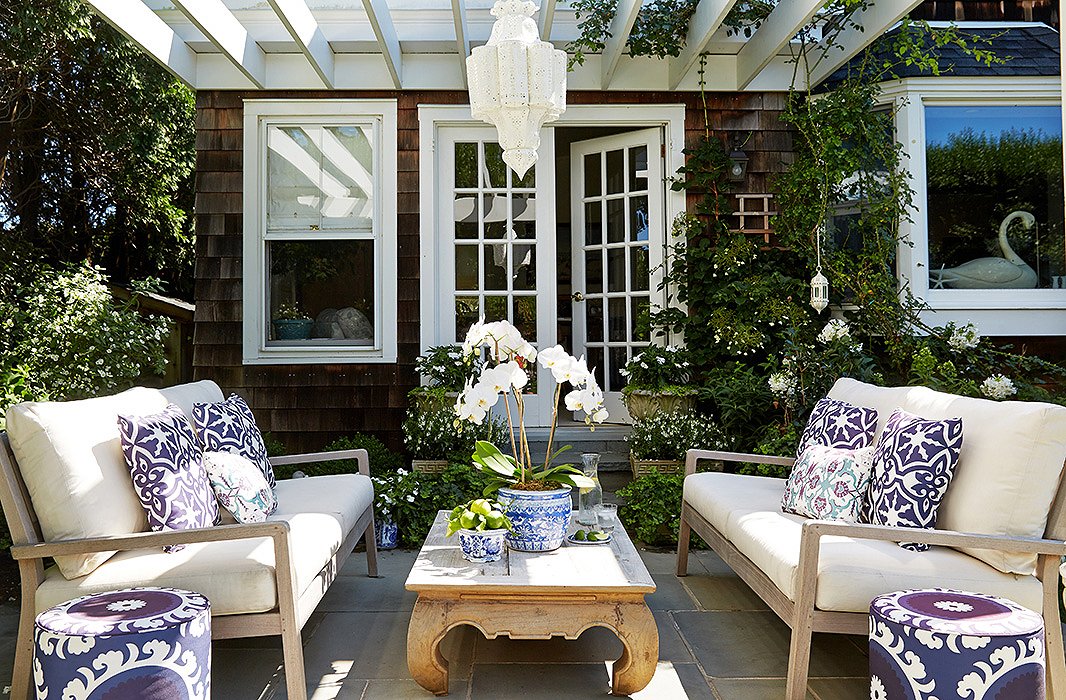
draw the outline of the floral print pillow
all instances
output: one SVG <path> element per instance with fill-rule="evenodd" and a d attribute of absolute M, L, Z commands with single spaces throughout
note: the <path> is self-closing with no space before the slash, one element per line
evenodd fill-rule
<path fill-rule="evenodd" d="M 877 426 L 878 415 L 875 409 L 855 406 L 846 402 L 828 398 L 823 398 L 817 402 L 810 415 L 797 449 L 797 457 L 810 445 L 820 445 L 837 448 L 856 449 L 867 447 L 873 444 Z"/>
<path fill-rule="evenodd" d="M 143 416 L 118 416 L 121 445 L 137 495 L 145 511 L 149 526 L 155 531 L 209 527 L 220 522 L 218 506 L 209 484 L 195 436 L 186 416 L 177 405 L 170 404 L 160 413 Z M 185 545 L 170 545 L 164 551 L 173 552 L 183 549 Z"/>
<path fill-rule="evenodd" d="M 874 447 L 855 449 L 841 449 L 812 444 L 801 453 L 787 481 L 781 507 L 783 511 L 807 517 L 853 523 L 859 522 L 863 514 L 873 469 Z"/>
<path fill-rule="evenodd" d="M 250 460 L 262 473 L 272 489 L 276 484 L 273 471 L 262 435 L 257 426 L 251 410 L 243 398 L 236 394 L 232 394 L 229 398 L 221 402 L 213 403 L 195 403 L 193 407 L 193 420 L 200 442 L 205 452 L 228 452 L 240 455 Z"/>
<path fill-rule="evenodd" d="M 277 510 L 278 503 L 273 492 L 259 468 L 243 456 L 226 452 L 204 452 L 204 462 L 212 489 L 222 507 L 232 514 L 238 523 L 254 523 L 263 522 Z"/>

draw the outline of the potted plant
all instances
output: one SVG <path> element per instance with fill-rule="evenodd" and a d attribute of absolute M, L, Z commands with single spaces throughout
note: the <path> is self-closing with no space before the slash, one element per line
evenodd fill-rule
<path fill-rule="evenodd" d="M 511 523 L 498 502 L 482 498 L 472 500 L 453 509 L 449 515 L 446 536 L 450 537 L 458 532 L 460 546 L 464 559 L 477 563 L 484 563 L 496 561 L 502 556 L 505 536 L 511 529 Z"/>
<path fill-rule="evenodd" d="M 313 325 L 313 320 L 301 310 L 298 304 L 280 304 L 273 315 L 274 336 L 276 340 L 304 340 L 310 338 Z"/>
<path fill-rule="evenodd" d="M 654 469 L 666 474 L 681 473 L 686 454 L 689 449 L 716 449 L 724 445 L 725 441 L 721 430 L 710 418 L 695 412 L 669 412 L 659 411 L 635 422 L 632 431 L 626 438 L 630 446 L 630 460 L 634 478 L 642 477 Z"/>
<path fill-rule="evenodd" d="M 567 410 L 584 412 L 589 426 L 607 419 L 607 412 L 603 407 L 603 394 L 583 359 L 575 359 L 558 345 L 538 353 L 508 321 L 486 323 L 479 321 L 469 328 L 463 347 L 464 355 L 481 354 L 483 347 L 488 349 L 488 362 L 475 381 L 468 381 L 454 407 L 459 420 L 480 425 L 502 396 L 509 430 L 510 454 L 506 454 L 490 441 L 478 440 L 472 457 L 475 467 L 491 478 L 485 493 L 496 492 L 513 526 L 506 539 L 510 547 L 522 551 L 550 551 L 558 548 L 564 539 L 572 510 L 570 487 L 593 488 L 594 482 L 571 464 L 552 466 L 553 458 L 568 447 L 552 452 L 561 398 Z M 556 385 L 548 444 L 543 460 L 533 461 L 524 421 L 525 413 L 522 391 L 536 362 L 550 370 Z M 562 398 L 562 386 L 568 383 L 573 389 Z"/>
<path fill-rule="evenodd" d="M 478 376 L 483 366 L 482 358 L 478 355 L 469 355 L 463 352 L 460 345 L 444 345 L 432 347 L 416 359 L 416 370 L 427 384 L 415 388 L 409 394 L 418 409 L 425 412 L 436 410 L 450 410 L 459 394 L 468 382 Z"/>
<path fill-rule="evenodd" d="M 456 421 L 454 412 L 450 406 L 446 409 L 421 410 L 416 407 L 409 408 L 403 426 L 405 447 L 412 458 L 411 465 L 414 471 L 426 473 L 439 473 L 444 471 L 451 462 L 461 462 L 469 458 L 476 441 L 480 439 L 492 442 L 504 439 L 506 428 L 499 419 L 487 419 L 481 426 Z"/>
<path fill-rule="evenodd" d="M 653 345 L 634 356 L 620 372 L 628 382 L 623 391 L 624 402 L 632 418 L 636 420 L 643 419 L 659 411 L 673 413 L 694 410 L 696 389 L 687 384 L 691 375 L 690 364 L 685 350 L 674 346 L 661 347 Z"/>
<path fill-rule="evenodd" d="M 375 536 L 377 548 L 386 550 L 394 549 L 398 546 L 399 538 L 399 528 L 395 518 L 399 495 L 404 479 L 408 472 L 402 468 L 396 471 L 384 474 L 370 476 L 374 486 Z"/>

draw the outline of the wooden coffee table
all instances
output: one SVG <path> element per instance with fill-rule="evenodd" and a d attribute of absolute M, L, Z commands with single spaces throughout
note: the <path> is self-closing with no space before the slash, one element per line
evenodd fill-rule
<path fill-rule="evenodd" d="M 407 655 L 410 674 L 422 687 L 439 696 L 448 694 L 448 663 L 438 649 L 442 639 L 451 628 L 464 624 L 474 626 L 490 639 L 503 635 L 516 639 L 549 639 L 555 635 L 574 640 L 589 627 L 602 626 L 612 630 L 623 643 L 623 655 L 613 665 L 612 694 L 625 695 L 640 691 L 651 681 L 658 659 L 658 635 L 655 621 L 644 598 L 657 588 L 623 527 L 617 526 L 610 545 L 591 546 L 565 545 L 554 552 L 528 553 L 506 550 L 500 561 L 477 565 L 462 559 L 457 537 L 445 538 L 447 510 L 439 512 L 407 580 L 405 588 L 418 593 L 408 630 Z"/>

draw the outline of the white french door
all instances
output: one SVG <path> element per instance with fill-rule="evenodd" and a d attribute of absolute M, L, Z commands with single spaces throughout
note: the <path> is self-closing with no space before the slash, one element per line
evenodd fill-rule
<path fill-rule="evenodd" d="M 657 306 L 661 305 L 659 289 L 665 239 L 664 190 L 661 129 L 655 128 L 576 142 L 571 145 L 571 190 L 573 233 L 573 292 L 574 352 L 585 355 L 604 391 L 611 422 L 630 421 L 621 399 L 625 382 L 621 372 L 628 360 L 651 342 L 647 332 L 638 329 L 638 320 L 647 312 L 654 297 Z"/>
<path fill-rule="evenodd" d="M 439 127 L 436 140 L 438 201 L 436 266 L 439 336 L 441 344 L 462 342 L 470 325 L 482 317 L 487 321 L 510 320 L 537 349 L 554 345 L 556 336 L 554 300 L 556 282 L 555 267 L 553 164 L 551 156 L 544 157 L 520 179 L 504 164 L 495 129 L 487 126 Z M 524 396 L 527 426 L 547 425 L 550 420 L 550 391 L 536 391 L 536 386 L 551 388 L 550 374 L 538 369 L 531 393 Z M 552 154 L 553 145 L 550 134 L 543 140 L 542 153 Z"/>

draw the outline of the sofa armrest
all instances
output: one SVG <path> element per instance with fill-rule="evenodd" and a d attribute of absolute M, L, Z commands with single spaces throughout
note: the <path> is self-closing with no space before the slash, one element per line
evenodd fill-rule
<path fill-rule="evenodd" d="M 791 466 L 795 463 L 795 458 L 763 455 L 722 451 L 690 449 L 686 452 L 685 476 L 695 473 L 698 460 L 702 459 L 726 462 L 747 462 L 772 465 Z"/>
<path fill-rule="evenodd" d="M 12 546 L 11 555 L 16 560 L 32 560 L 50 557 L 112 551 L 123 551 L 175 545 L 269 537 L 275 541 L 275 548 L 282 546 L 287 552 L 289 525 L 283 521 L 262 522 L 264 523 L 224 525 L 205 528 L 144 532 L 113 536 L 66 540 Z"/>
<path fill-rule="evenodd" d="M 355 449 L 353 450 L 344 450 L 279 456 L 270 458 L 270 464 L 275 465 L 288 465 L 348 459 L 355 459 L 358 467 L 358 473 L 365 476 L 370 476 L 368 452 L 364 449 Z"/>

